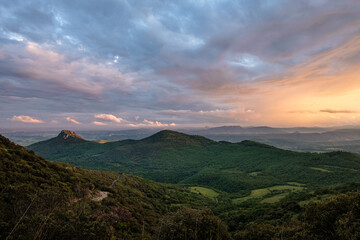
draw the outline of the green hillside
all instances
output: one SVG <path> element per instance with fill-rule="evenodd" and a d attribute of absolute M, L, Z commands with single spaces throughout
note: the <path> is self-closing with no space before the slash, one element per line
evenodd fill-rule
<path fill-rule="evenodd" d="M 168 130 L 164 130 L 150 137 L 140 140 L 126 140 L 102 144 L 71 137 L 64 139 L 60 133 L 58 137 L 31 145 L 27 148 L 34 150 L 38 154 L 49 160 L 65 162 L 91 169 L 109 170 L 126 172 L 159 182 L 196 185 L 212 187 L 229 193 L 242 192 L 250 195 L 250 190 L 266 188 L 276 185 L 285 185 L 289 182 L 299 183 L 309 188 L 359 181 L 360 167 L 360 155 L 344 152 L 318 153 L 302 153 L 284 150 L 251 141 L 244 141 L 239 143 L 217 142 L 200 136 L 188 135 Z"/>
<path fill-rule="evenodd" d="M 199 226 L 203 224 L 200 231 L 205 237 L 209 235 L 211 231 L 219 233 L 225 239 L 229 238 L 226 229 L 219 221 L 209 209 L 202 208 L 213 205 L 213 200 L 198 194 L 191 193 L 190 189 L 161 184 L 126 174 L 122 174 L 120 180 L 112 187 L 113 183 L 118 177 L 118 173 L 86 170 L 67 164 L 47 161 L 22 147 L 14 144 L 0 135 L 0 239 L 142 239 L 166 239 L 169 233 L 179 231 L 176 227 L 168 224 L 168 219 L 183 217 L 184 222 L 189 217 L 180 215 L 177 211 L 183 212 L 189 211 L 198 216 Z M 199 210 L 186 208 L 181 207 L 190 207 L 199 208 Z M 75 141 L 80 144 L 87 141 Z M 177 234 L 182 237 L 183 232 Z"/>
<path fill-rule="evenodd" d="M 240 240 L 286 239 L 290 240 L 325 239 L 359 239 L 359 192 L 349 192 L 359 189 L 359 184 L 348 184 L 335 187 L 325 186 L 312 191 L 299 182 L 287 182 L 286 184 L 254 189 L 247 197 L 240 193 L 229 194 L 213 188 L 200 186 L 184 187 L 161 184 L 123 173 L 120 180 L 117 172 L 87 170 L 64 163 L 46 161 L 32 152 L 12 143 L 0 134 L 0 239 L 167 239 L 233 239 Z M 217 144 L 197 136 L 197 141 L 188 136 L 180 135 L 189 141 L 182 146 L 194 145 L 205 146 Z M 244 142 L 243 146 L 278 151 L 282 150 L 251 142 Z M 240 169 L 226 169 L 223 174 L 239 174 Z M 83 140 L 74 140 L 78 146 L 93 143 Z M 326 165 L 329 171 L 313 170 L 320 173 L 330 173 L 341 167 L 331 169 Z M 254 177 L 264 174 L 260 171 L 254 171 L 247 174 Z M 168 146 L 173 145 L 169 139 L 162 143 Z M 152 142 L 151 138 L 141 142 Z M 159 145 L 159 139 L 154 142 Z"/>

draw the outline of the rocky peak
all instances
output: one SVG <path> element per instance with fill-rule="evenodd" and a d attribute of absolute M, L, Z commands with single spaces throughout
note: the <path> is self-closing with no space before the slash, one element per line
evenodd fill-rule
<path fill-rule="evenodd" d="M 71 138 L 76 138 L 83 139 L 83 138 L 74 132 L 69 130 L 62 130 L 58 136 L 58 138 L 66 139 Z"/>

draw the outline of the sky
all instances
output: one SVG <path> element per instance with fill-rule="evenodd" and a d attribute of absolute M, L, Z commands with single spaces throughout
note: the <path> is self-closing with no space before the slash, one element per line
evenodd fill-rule
<path fill-rule="evenodd" d="M 171 1 L 149 0 L 60 0 L 0 0 L 0 128 L 26 128 L 30 129 L 47 128 L 98 129 L 212 127 L 225 125 L 286 127 L 303 126 L 326 126 L 360 125 L 360 1 L 354 0 L 177 0 Z"/>

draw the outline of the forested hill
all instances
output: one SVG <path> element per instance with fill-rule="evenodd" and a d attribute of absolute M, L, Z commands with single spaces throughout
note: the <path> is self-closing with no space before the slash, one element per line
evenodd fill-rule
<path fill-rule="evenodd" d="M 357 181 L 360 174 L 360 155 L 344 152 L 318 153 L 302 153 L 284 150 L 251 141 L 244 141 L 239 143 L 217 142 L 200 136 L 183 134 L 175 131 L 164 130 L 142 140 L 126 140 L 101 144 L 71 136 L 65 139 L 59 135 L 58 137 L 31 145 L 27 147 L 49 160 L 65 162 L 91 169 L 122 171 L 140 176 L 160 182 L 171 183 L 194 184 L 208 186 L 228 192 L 238 192 L 294 182 L 304 184 L 309 187 L 325 186 Z"/>
<path fill-rule="evenodd" d="M 202 208 L 207 205 L 211 206 L 213 201 L 200 195 L 192 193 L 188 189 L 171 186 L 167 186 L 133 176 L 124 173 L 114 188 L 110 187 L 118 177 L 118 173 L 86 170 L 68 164 L 51 162 L 43 159 L 32 152 L 11 142 L 0 134 L 0 239 L 133 239 L 168 239 L 168 234 L 182 230 L 167 225 L 176 214 L 177 209 L 181 206 L 190 206 L 199 207 L 203 210 L 198 210 L 186 208 L 180 211 L 200 217 L 205 222 L 199 222 L 199 232 L 208 238 L 211 231 L 218 232 L 225 239 L 229 238 L 226 229 L 213 214 L 210 210 Z"/>
<path fill-rule="evenodd" d="M 155 239 L 194 239 L 202 240 L 209 239 L 260 240 L 267 239 L 306 240 L 310 239 L 341 240 L 360 239 L 359 224 L 359 192 L 336 195 L 340 193 L 358 189 L 359 184 L 350 184 L 337 187 L 312 190 L 304 188 L 298 183 L 289 183 L 296 191 L 292 193 L 286 192 L 289 186 L 279 185 L 266 189 L 259 189 L 252 191 L 250 197 L 241 197 L 237 192 L 232 196 L 226 193 L 199 187 L 191 187 L 197 194 L 189 192 L 189 188 L 160 184 L 124 173 L 113 189 L 111 186 L 118 177 L 118 173 L 86 170 L 64 163 L 49 162 L 22 147 L 14 144 L 0 134 L 0 239 Z M 278 149 L 252 142 L 243 142 L 243 146 L 280 151 Z M 198 146 L 207 147 L 218 143 L 202 141 Z M 328 158 L 342 156 L 343 153 L 335 153 Z M 171 143 L 166 137 L 164 142 L 170 147 Z M 210 207 L 221 220 L 206 207 Z M 90 142 L 82 141 L 77 144 L 87 144 Z M 241 198 L 229 199 L 237 196 Z"/>

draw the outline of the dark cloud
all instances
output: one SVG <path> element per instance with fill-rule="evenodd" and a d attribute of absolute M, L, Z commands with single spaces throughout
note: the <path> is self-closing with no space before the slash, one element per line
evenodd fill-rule
<path fill-rule="evenodd" d="M 84 124 L 93 122 L 92 115 L 99 113 L 119 114 L 126 119 L 131 119 L 142 113 L 145 120 L 166 122 L 175 121 L 174 116 L 166 115 L 162 111 L 179 111 L 183 116 L 177 116 L 178 121 L 195 124 L 203 121 L 221 123 L 245 121 L 248 117 L 241 109 L 256 107 L 253 99 L 272 90 L 264 82 L 287 79 L 292 73 L 287 72 L 317 56 L 343 45 L 358 34 L 360 3 L 356 1 L 316 0 L 293 1 L 289 0 L 242 0 L 238 1 L 216 0 L 182 1 L 99 0 L 75 1 L 71 0 L 57 1 L 33 0 L 29 1 L 11 0 L 0 4 L 0 104 L 7 106 L 0 110 L 1 115 L 8 118 L 18 115 L 31 116 L 30 112 L 36 112 L 41 119 L 77 119 Z M 356 53 L 338 60 L 336 68 L 341 69 L 347 64 L 355 64 L 360 58 Z M 316 68 L 328 69 L 329 61 L 324 66 L 319 63 Z M 231 111 L 215 112 L 219 109 L 235 109 Z M 199 111 L 206 111 L 201 117 L 196 117 Z M 0 123 L 5 126 L 8 122 L 2 118 Z"/>
<path fill-rule="evenodd" d="M 320 112 L 325 113 L 340 114 L 344 114 L 353 113 L 351 114 L 355 113 L 359 113 L 358 111 L 348 110 L 342 110 L 326 109 L 322 109 L 324 110 L 320 110 Z"/>

